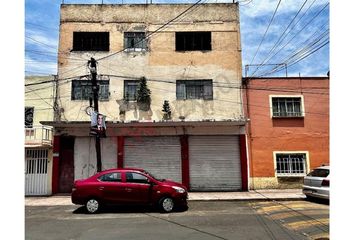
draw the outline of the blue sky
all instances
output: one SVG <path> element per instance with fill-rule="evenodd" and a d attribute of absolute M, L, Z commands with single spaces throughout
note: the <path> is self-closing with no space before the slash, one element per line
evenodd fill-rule
<path fill-rule="evenodd" d="M 287 76 L 325 76 L 329 70 L 329 9 L 328 0 L 282 0 L 268 30 L 266 29 L 280 0 L 240 0 L 240 7 L 241 34 L 243 65 L 243 73 L 245 77 L 245 65 L 254 64 L 264 64 L 260 67 L 249 65 L 248 76 L 285 76 L 286 72 L 285 67 L 287 63 Z M 57 52 L 59 30 L 59 11 L 62 0 L 25 0 L 25 75 L 43 75 L 56 74 Z M 100 4 L 103 0 L 64 0 L 65 3 L 91 3 Z M 164 1 L 153 0 L 153 3 L 193 3 L 197 0 L 182 1 Z M 202 3 L 226 2 L 232 2 L 232 0 L 203 0 Z M 131 1 L 123 0 L 124 3 L 145 3 L 146 0 L 137 0 Z M 122 3 L 122 0 L 104 0 L 103 3 Z M 272 64 L 286 63 L 277 67 Z M 302 11 L 298 12 L 303 5 Z"/>

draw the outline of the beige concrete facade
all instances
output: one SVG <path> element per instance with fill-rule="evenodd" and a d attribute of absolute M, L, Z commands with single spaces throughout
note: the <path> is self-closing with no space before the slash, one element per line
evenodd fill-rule
<path fill-rule="evenodd" d="M 242 73 L 239 14 L 237 4 L 200 4 L 149 37 L 147 45 L 148 51 L 136 51 L 130 52 L 124 51 L 124 32 L 144 32 L 148 35 L 193 5 L 189 4 L 147 4 L 125 5 L 113 4 L 95 5 L 63 4 L 61 10 L 58 67 L 59 81 L 59 105 L 62 110 L 61 121 L 90 121 L 89 116 L 85 113 L 85 109 L 89 104 L 87 100 L 71 100 L 71 79 L 81 79 L 77 76 L 89 75 L 87 61 L 93 56 L 98 62 L 98 79 L 104 79 L 109 80 L 109 101 L 99 101 L 99 111 L 107 116 L 107 121 L 162 121 L 163 116 L 162 107 L 164 100 L 168 100 L 171 107 L 173 121 L 179 121 L 182 115 L 186 121 L 213 120 L 219 121 L 228 120 L 238 120 L 242 118 L 243 114 L 240 88 L 241 84 Z M 152 97 L 151 111 L 146 112 L 138 110 L 134 103 L 125 106 L 123 99 L 124 80 L 134 79 L 146 76 Z M 195 79 L 213 79 L 213 100 L 176 100 L 176 80 L 192 80 Z M 175 51 L 175 34 L 179 31 L 211 31 L 212 51 L 191 51 L 179 52 Z M 73 32 L 80 31 L 88 32 L 99 31 L 109 32 L 109 51 L 72 51 L 73 45 Z M 122 109 L 126 110 L 124 114 L 120 114 Z"/>
<path fill-rule="evenodd" d="M 40 121 L 52 121 L 54 117 L 53 105 L 54 93 L 54 82 L 55 81 L 41 84 L 38 83 L 49 81 L 55 78 L 52 76 L 29 76 L 25 78 L 25 84 L 35 84 L 33 85 L 26 86 L 25 93 L 25 107 L 34 107 L 33 121 L 33 125 L 40 125 Z"/>
<path fill-rule="evenodd" d="M 25 143 L 24 160 L 27 160 L 26 150 L 48 150 L 47 165 L 47 187 L 46 191 L 48 196 L 52 194 L 52 166 L 53 162 L 52 139 L 52 127 L 42 125 L 40 121 L 53 121 L 54 117 L 53 105 L 54 103 L 54 80 L 54 76 L 29 76 L 25 78 L 25 85 L 26 85 L 24 103 L 25 107 L 33 107 L 33 128 L 25 128 Z"/>

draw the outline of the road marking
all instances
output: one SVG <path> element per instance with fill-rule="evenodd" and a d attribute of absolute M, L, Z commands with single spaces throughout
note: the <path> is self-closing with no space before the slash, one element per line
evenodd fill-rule
<path fill-rule="evenodd" d="M 298 221 L 290 223 L 286 223 L 285 226 L 290 228 L 294 230 L 297 230 L 311 227 L 318 226 L 328 225 L 329 223 L 329 219 L 327 218 L 322 218 L 322 219 L 310 220 Z"/>

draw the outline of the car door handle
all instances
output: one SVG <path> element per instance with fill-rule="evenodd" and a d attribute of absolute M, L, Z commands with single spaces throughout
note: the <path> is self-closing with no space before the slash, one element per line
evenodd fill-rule
<path fill-rule="evenodd" d="M 99 190 L 104 190 L 104 187 L 99 187 Z"/>
<path fill-rule="evenodd" d="M 124 189 L 128 192 L 132 192 L 132 189 L 130 188 L 126 188 Z"/>

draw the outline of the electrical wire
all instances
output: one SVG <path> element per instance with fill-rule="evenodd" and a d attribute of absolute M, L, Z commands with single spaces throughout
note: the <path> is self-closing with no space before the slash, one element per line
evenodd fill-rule
<path fill-rule="evenodd" d="M 285 44 L 274 54 L 271 57 L 272 59 L 282 50 L 293 40 L 298 36 L 300 32 L 301 32 L 312 22 L 324 11 L 327 6 L 328 8 L 329 3 L 328 3 L 323 7 L 322 7 L 320 11 L 316 12 L 318 13 L 314 15 L 300 30 Z M 255 73 L 254 71 L 251 75 L 253 77 Z M 266 64 L 268 61 L 265 62 L 265 63 Z"/>
<path fill-rule="evenodd" d="M 276 7 L 275 11 L 274 11 L 270 21 L 264 34 L 263 35 L 263 36 L 260 43 L 257 48 L 256 52 L 252 59 L 250 64 L 252 64 L 254 60 L 257 55 L 261 45 L 262 45 L 262 44 L 269 29 L 272 23 L 276 13 L 282 0 L 279 0 L 279 1 Z"/>
<path fill-rule="evenodd" d="M 181 13 L 179 14 L 175 17 L 170 20 L 158 28 L 154 31 L 147 35 L 139 41 L 138 40 L 137 44 L 147 39 L 168 25 L 172 22 L 179 18 L 179 17 L 183 15 L 191 9 L 198 5 L 202 0 L 199 0 L 191 6 L 189 7 Z M 129 48 L 125 48 L 121 50 L 98 59 L 95 60 L 98 61 L 109 58 L 110 57 L 120 53 L 124 51 Z"/>
<path fill-rule="evenodd" d="M 287 30 L 291 25 L 303 8 L 307 2 L 309 0 L 305 0 L 301 7 L 300 8 L 292 19 L 276 42 L 268 53 L 267 55 L 262 62 L 257 68 L 254 72 L 254 75 L 257 72 L 258 68 L 262 67 L 264 62 L 269 59 L 270 54 L 271 54 L 278 45 L 279 44 L 280 44 L 282 38 Z"/>

